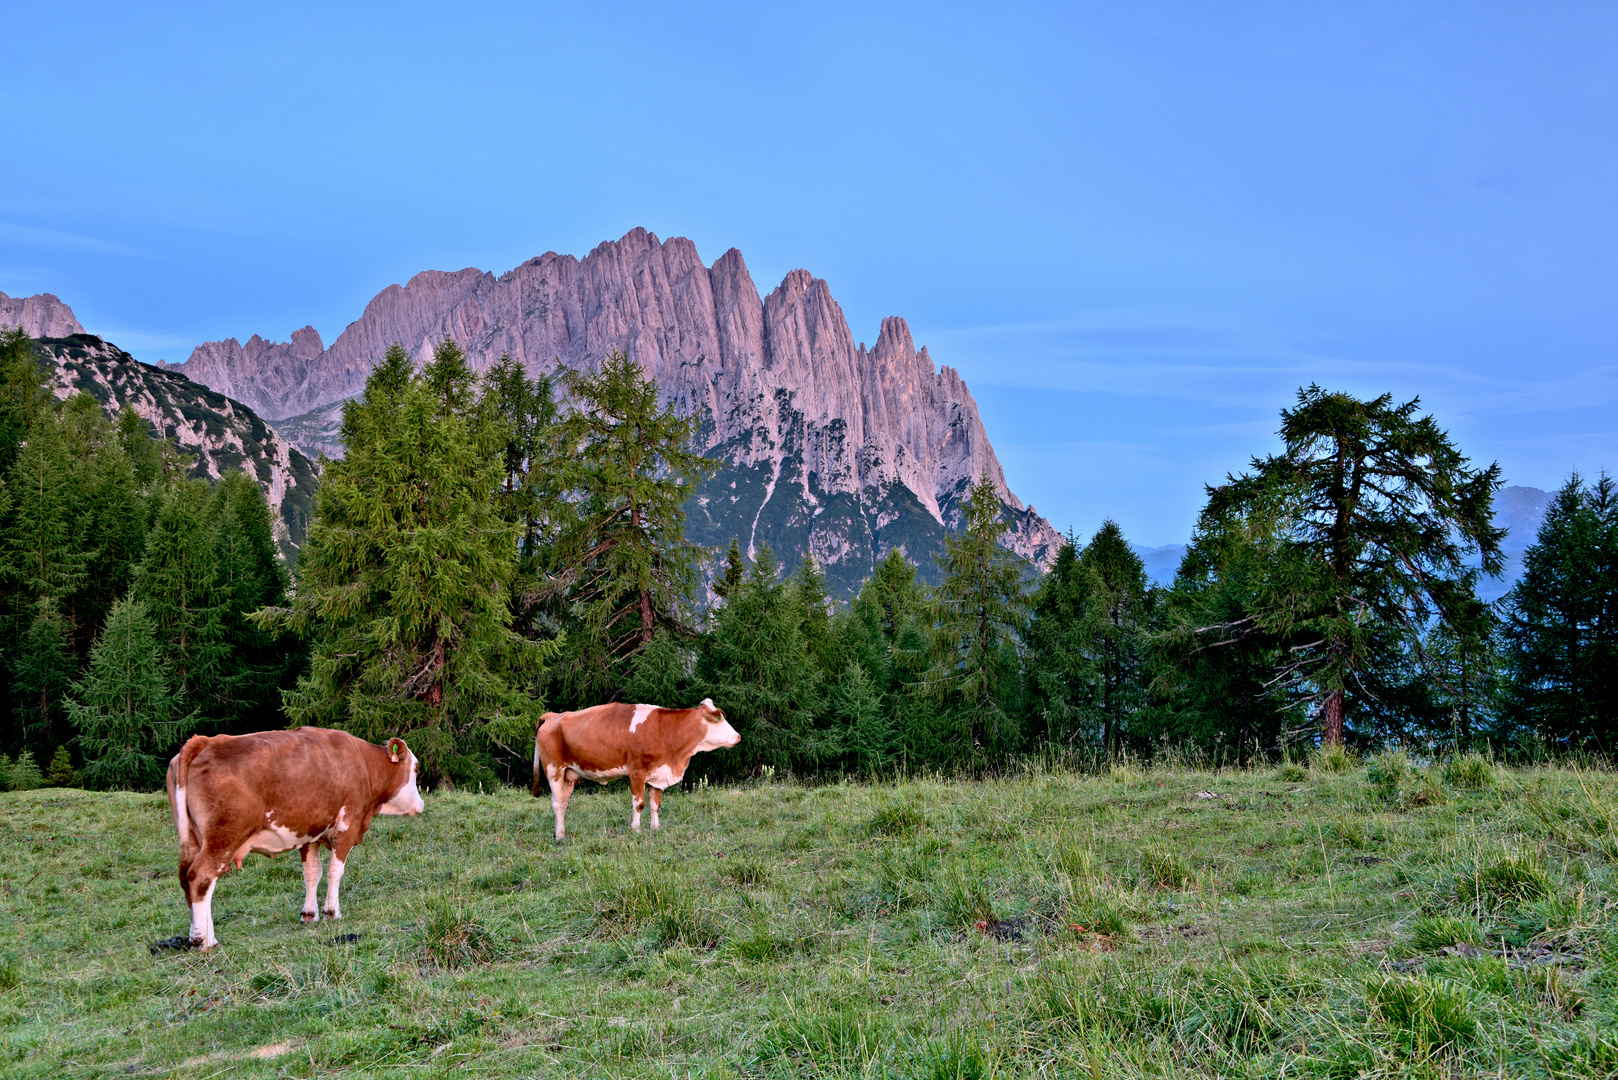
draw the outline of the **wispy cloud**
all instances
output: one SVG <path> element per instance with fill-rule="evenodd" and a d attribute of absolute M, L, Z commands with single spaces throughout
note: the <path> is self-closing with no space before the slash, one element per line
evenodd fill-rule
<path fill-rule="evenodd" d="M 147 253 L 139 249 L 113 241 L 61 231 L 0 221 L 0 243 L 40 249 L 96 253 L 132 257 L 144 257 Z"/>
<path fill-rule="evenodd" d="M 1367 393 L 1388 389 L 1399 395 L 1443 396 L 1449 408 L 1480 418 L 1604 406 L 1618 401 L 1618 364 L 1584 368 L 1523 363 L 1504 371 L 1472 364 L 1353 357 L 1308 350 L 1223 327 L 1128 321 L 1124 319 L 979 326 L 929 332 L 929 343 L 940 360 L 960 369 L 970 384 L 1170 398 L 1229 408 L 1247 407 L 1262 399 L 1268 409 L 1276 397 L 1311 382 Z"/>

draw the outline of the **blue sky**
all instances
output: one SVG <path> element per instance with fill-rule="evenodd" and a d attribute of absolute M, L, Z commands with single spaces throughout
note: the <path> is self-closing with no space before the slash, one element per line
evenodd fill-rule
<path fill-rule="evenodd" d="M 0 291 L 58 293 L 86 325 L 145 359 L 183 359 L 200 340 L 259 333 L 279 340 L 309 322 L 330 342 L 378 290 L 425 268 L 503 270 L 549 249 L 578 254 L 635 226 L 692 238 L 707 261 L 737 246 L 765 291 L 797 265 L 829 280 L 859 339 L 874 340 L 881 317 L 902 314 L 938 362 L 958 367 L 975 393 L 1013 488 L 1063 528 L 1086 534 L 1109 515 L 1141 544 L 1183 541 L 1208 483 L 1272 447 L 1277 415 L 1301 383 L 1421 398 L 1475 460 L 1500 460 L 1509 482 L 1552 488 L 1572 470 L 1618 469 L 1618 22 L 1614 4 L 1204 3 L 1081 5 L 266 5 L 245 16 L 220 5 L 13 5 L 0 81 L 12 154 L 0 177 Z"/>

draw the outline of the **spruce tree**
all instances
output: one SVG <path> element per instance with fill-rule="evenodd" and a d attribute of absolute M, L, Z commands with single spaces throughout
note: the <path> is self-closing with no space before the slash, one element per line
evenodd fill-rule
<path fill-rule="evenodd" d="M 303 652 L 288 635 L 267 632 L 249 619 L 250 614 L 262 608 L 285 605 L 288 582 L 286 570 L 278 556 L 269 507 L 259 486 L 243 473 L 227 473 L 214 488 L 208 509 L 212 545 L 213 593 L 219 608 L 219 631 L 225 654 L 203 709 L 220 731 L 239 733 L 281 726 L 281 690 L 290 689 Z"/>
<path fill-rule="evenodd" d="M 946 729 L 941 743 L 963 757 L 1010 750 L 1019 742 L 1019 726 L 1006 701 L 1015 695 L 1018 666 L 1018 644 L 1029 603 L 1020 560 L 999 544 L 1005 532 L 1002 504 L 986 472 L 969 491 L 964 533 L 945 539 L 945 551 L 938 561 L 945 577 L 934 593 L 934 615 L 927 680 L 929 692 L 939 702 Z"/>
<path fill-rule="evenodd" d="M 741 553 L 738 540 L 733 537 L 729 548 L 722 559 L 719 570 L 712 584 L 712 589 L 715 595 L 722 600 L 729 597 L 744 581 L 747 568 L 745 558 Z"/>
<path fill-rule="evenodd" d="M 724 757 L 736 766 L 788 768 L 803 758 L 812 719 L 808 708 L 813 687 L 799 611 L 778 576 L 775 559 L 767 546 L 762 546 L 746 581 L 730 594 L 703 643 L 700 677 L 707 694 L 725 711 L 743 738 L 739 746 Z"/>
<path fill-rule="evenodd" d="M 820 674 L 834 674 L 826 666 L 827 650 L 832 646 L 830 604 L 823 574 L 815 561 L 812 553 L 806 552 L 793 577 L 791 589 L 792 600 L 799 610 L 800 628 L 804 636 L 808 660 Z"/>
<path fill-rule="evenodd" d="M 1153 636 L 1155 708 L 1150 736 L 1171 744 L 1194 744 L 1212 752 L 1234 745 L 1239 755 L 1279 755 L 1307 729 L 1306 693 L 1273 676 L 1286 651 L 1282 638 L 1259 623 L 1255 613 L 1279 561 L 1286 555 L 1285 540 L 1279 525 L 1258 515 L 1232 516 L 1204 510 L 1161 608 L 1161 625 Z"/>
<path fill-rule="evenodd" d="M 0 478 L 9 474 L 39 412 L 48 405 L 49 395 L 44 386 L 44 371 L 33 341 L 18 327 L 0 328 Z"/>
<path fill-rule="evenodd" d="M 83 778 L 92 787 L 149 790 L 161 787 L 168 759 L 194 725 L 194 716 L 180 713 L 180 696 L 170 689 L 167 665 L 153 620 L 139 601 L 119 601 L 109 615 L 105 631 L 92 650 L 89 670 L 76 685 L 68 708 L 84 754 Z"/>
<path fill-rule="evenodd" d="M 45 595 L 36 601 L 34 615 L 12 648 L 12 697 L 21 739 L 26 745 L 48 748 L 62 744 L 70 736 L 65 720 L 68 691 L 77 672 L 72 651 L 70 627 L 60 614 L 53 598 Z"/>
<path fill-rule="evenodd" d="M 1611 753 L 1618 744 L 1618 482 L 1604 473 L 1587 486 L 1576 473 L 1558 492 L 1541 524 L 1535 541 L 1523 555 L 1523 574 L 1502 603 L 1507 677 L 1507 716 L 1516 726 L 1538 733 L 1554 747 Z"/>
<path fill-rule="evenodd" d="M 1083 704 L 1086 682 L 1092 671 L 1085 655 L 1083 627 L 1086 613 L 1077 544 L 1071 535 L 1059 548 L 1053 564 L 1042 580 L 1033 601 L 1027 637 L 1028 652 L 1026 666 L 1028 687 L 1025 699 L 1030 709 L 1032 735 L 1060 742 L 1101 741 L 1098 733 L 1086 731 Z"/>
<path fill-rule="evenodd" d="M 473 376 L 459 347 L 446 340 L 419 376 L 402 347 L 392 346 L 371 374 L 361 396 L 345 405 L 341 430 L 346 457 L 327 464 L 290 609 L 264 608 L 258 624 L 267 629 L 287 628 L 311 644 L 310 671 L 284 699 L 293 723 L 341 727 L 372 742 L 399 734 L 408 740 L 432 779 L 488 778 L 494 749 L 531 738 L 537 712 L 525 686 L 550 650 L 513 632 L 509 590 L 516 571 L 518 527 L 502 516 L 496 501 L 502 482 L 504 426 L 489 402 L 476 396 Z"/>
<path fill-rule="evenodd" d="M 166 655 L 170 685 L 188 713 L 201 708 L 214 692 L 231 654 L 225 635 L 223 600 L 218 592 L 213 531 L 207 518 L 212 491 L 205 481 L 174 478 L 162 494 L 130 596 L 142 603 Z"/>
<path fill-rule="evenodd" d="M 501 517 L 517 529 L 518 560 L 512 587 L 514 626 L 526 636 L 536 638 L 554 636 L 554 617 L 563 589 L 557 579 L 556 546 L 559 537 L 575 523 L 576 509 L 567 496 L 568 455 L 551 381 L 547 378 L 530 379 L 519 364 L 506 355 L 484 375 L 484 399 L 502 427 L 501 480 L 498 501 Z"/>
<path fill-rule="evenodd" d="M 833 749 L 859 772 L 874 773 L 890 769 L 897 763 L 900 747 L 895 721 L 884 705 L 879 687 L 860 662 L 851 658 L 833 683 L 826 704 L 832 723 L 833 737 L 828 740 L 828 748 Z"/>

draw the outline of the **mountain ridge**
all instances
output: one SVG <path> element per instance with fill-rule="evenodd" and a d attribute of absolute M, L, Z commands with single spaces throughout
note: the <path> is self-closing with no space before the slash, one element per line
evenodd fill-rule
<path fill-rule="evenodd" d="M 183 364 L 167 367 L 246 403 L 317 450 L 333 453 L 340 402 L 359 393 L 371 368 L 395 340 L 423 363 L 440 340 L 455 340 L 480 372 L 508 354 L 532 374 L 549 374 L 559 364 L 593 369 L 611 350 L 622 350 L 658 383 L 665 402 L 699 419 L 698 449 L 724 463 L 720 473 L 695 492 L 689 530 L 702 543 L 771 544 L 788 569 L 811 552 L 840 593 L 848 593 L 895 546 L 928 572 L 948 530 L 960 527 L 964 494 L 980 474 L 989 476 L 1003 504 L 1008 547 L 1041 569 L 1053 560 L 1061 538 L 1045 519 L 1011 492 L 969 389 L 953 367 L 936 367 L 926 347 L 917 348 L 904 318 L 884 318 L 874 345 L 856 341 L 826 281 L 794 269 L 765 297 L 753 283 L 741 253 L 733 248 L 705 266 L 691 240 L 635 229 L 578 257 L 548 252 L 499 275 L 477 269 L 422 272 L 380 291 L 328 348 L 310 326 L 279 343 L 254 337 L 202 343 Z"/>

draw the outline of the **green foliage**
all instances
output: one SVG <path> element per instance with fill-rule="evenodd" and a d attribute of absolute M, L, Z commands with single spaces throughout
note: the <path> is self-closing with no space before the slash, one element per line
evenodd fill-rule
<path fill-rule="evenodd" d="M 163 647 L 173 688 L 180 697 L 193 701 L 215 685 L 227 660 L 228 645 L 224 638 L 223 612 L 216 586 L 215 569 L 207 511 L 211 490 L 206 481 L 179 481 L 161 494 L 132 596 L 143 604 Z"/>
<path fill-rule="evenodd" d="M 811 698 L 814 682 L 802 629 L 802 612 L 779 577 L 772 552 L 762 547 L 744 584 L 731 592 L 723 606 L 714 614 L 711 632 L 704 638 L 699 679 L 742 736 L 740 745 L 726 753 L 720 768 L 790 767 L 801 751 L 809 731 Z"/>
<path fill-rule="evenodd" d="M 56 748 L 52 756 L 46 775 L 48 785 L 56 787 L 65 787 L 76 786 L 80 780 L 78 771 L 73 767 L 71 754 L 65 745 Z"/>
<path fill-rule="evenodd" d="M 1108 754 L 1118 751 L 1129 736 L 1142 736 L 1135 718 L 1145 706 L 1148 676 L 1146 642 L 1151 596 L 1142 562 L 1126 542 L 1118 526 L 1108 519 L 1080 552 L 1070 536 L 1035 596 L 1028 635 L 1029 706 L 1052 741 L 1095 744 Z"/>
<path fill-rule="evenodd" d="M 999 544 L 1005 529 L 1002 504 L 986 472 L 972 487 L 967 500 L 965 529 L 960 536 L 946 539 L 940 566 L 945 577 L 933 595 L 933 622 L 929 654 L 932 664 L 925 676 L 927 693 L 939 703 L 941 728 L 936 733 L 935 754 L 967 760 L 1005 752 L 1019 744 L 1021 734 L 1012 701 L 1019 672 L 1018 645 L 1029 603 L 1019 560 Z"/>
<path fill-rule="evenodd" d="M 566 662 L 557 666 L 564 698 L 583 704 L 611 698 L 622 680 L 621 662 L 650 644 L 659 628 L 684 638 L 693 634 L 691 606 L 697 564 L 706 551 L 684 537 L 685 506 L 692 484 L 711 473 L 714 463 L 689 449 L 697 420 L 660 405 L 658 385 L 622 353 L 611 353 L 595 373 L 564 369 L 558 379 L 571 397 L 572 410 L 558 423 L 561 451 L 549 462 L 569 512 L 557 529 L 554 555 L 563 625 L 570 633 Z"/>
<path fill-rule="evenodd" d="M 36 789 L 46 786 L 46 779 L 41 771 L 33 754 L 25 750 L 19 752 L 15 760 L 0 753 L 0 791 L 23 791 Z"/>
<path fill-rule="evenodd" d="M 1441 768 L 1441 775 L 1444 782 L 1458 788 L 1469 790 L 1482 790 L 1493 786 L 1497 779 L 1493 763 L 1476 752 L 1446 759 Z"/>
<path fill-rule="evenodd" d="M 1587 486 L 1574 474 L 1557 494 L 1545 516 L 1535 541 L 1523 555 L 1523 574 L 1503 603 L 1508 677 L 1508 719 L 1519 728 L 1535 732 L 1549 744 L 1563 749 L 1611 751 L 1618 736 L 1618 483 L 1604 473 Z"/>
<path fill-rule="evenodd" d="M 623 700 L 679 708 L 698 700 L 693 695 L 696 656 L 691 649 L 666 630 L 658 630 L 648 645 L 632 658 L 629 676 L 624 683 Z"/>
<path fill-rule="evenodd" d="M 1461 637 L 1485 635 L 1489 621 L 1474 588 L 1480 571 L 1467 560 L 1477 557 L 1484 573 L 1498 574 L 1503 566 L 1499 545 L 1503 532 L 1492 524 L 1492 497 L 1501 484 L 1498 465 L 1475 471 L 1431 417 L 1417 417 L 1417 400 L 1394 406 L 1390 394 L 1366 402 L 1314 386 L 1299 391 L 1296 408 L 1282 411 L 1283 454 L 1253 460 L 1250 471 L 1211 490 L 1200 531 L 1245 533 L 1268 550 L 1238 619 L 1199 630 L 1216 642 L 1235 642 L 1250 633 L 1261 633 L 1275 642 L 1274 678 L 1316 704 L 1323 742 L 1335 745 L 1355 725 L 1370 738 L 1399 721 L 1399 700 L 1409 696 L 1410 666 L 1429 667 L 1421 638 L 1431 624 L 1442 624 Z"/>
<path fill-rule="evenodd" d="M 157 628 L 144 603 L 128 599 L 115 605 L 102 635 L 92 651 L 88 674 L 76 686 L 68 708 L 85 754 L 84 780 L 93 787 L 149 790 L 162 785 L 168 757 L 195 725 L 195 716 L 179 713 L 181 695 L 170 689 L 169 664 L 160 649 Z"/>
<path fill-rule="evenodd" d="M 1365 988 L 1366 999 L 1375 1017 L 1385 1028 L 1389 1036 L 1416 1051 L 1451 1049 L 1470 1042 L 1477 1036 L 1478 1026 L 1465 997 L 1452 988 L 1432 980 L 1385 975 L 1367 981 Z"/>
<path fill-rule="evenodd" d="M 496 743 L 531 738 L 537 710 L 523 688 L 550 650 L 513 632 L 509 590 L 517 568 L 517 525 L 501 517 L 490 495 L 501 487 L 505 430 L 487 394 L 481 401 L 462 352 L 446 340 L 418 376 L 403 348 L 392 347 L 368 379 L 363 395 L 345 406 L 342 431 L 347 456 L 328 465 L 306 547 L 300 559 L 298 588 L 290 609 L 262 608 L 259 627 L 289 630 L 311 643 L 311 670 L 286 697 L 287 714 L 296 723 L 341 727 L 374 742 L 396 734 L 406 738 L 432 778 L 471 779 L 484 777 Z"/>

